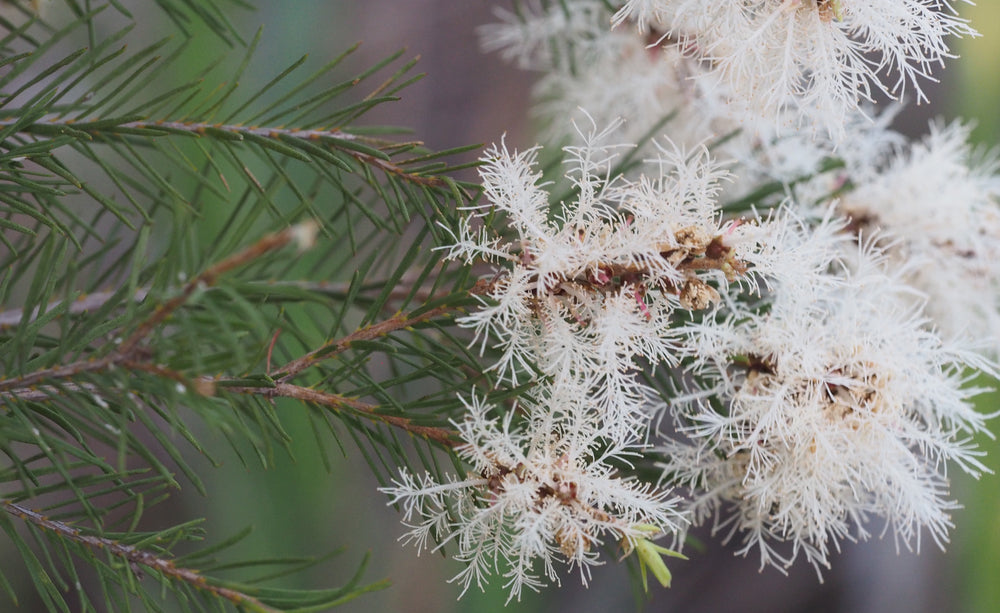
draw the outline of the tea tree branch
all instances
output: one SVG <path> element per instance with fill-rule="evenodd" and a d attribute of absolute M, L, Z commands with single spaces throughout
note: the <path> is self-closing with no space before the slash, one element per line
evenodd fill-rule
<path fill-rule="evenodd" d="M 54 117 L 46 120 L 21 126 L 19 132 L 49 136 L 64 133 L 81 134 L 86 138 L 135 135 L 162 136 L 173 134 L 251 142 L 272 141 L 278 144 L 285 143 L 294 147 L 306 147 L 310 144 L 323 146 L 347 155 L 365 165 L 370 166 L 414 184 L 429 187 L 446 187 L 446 181 L 439 176 L 427 176 L 403 169 L 407 162 L 392 162 L 380 147 L 400 148 L 404 143 L 390 143 L 352 134 L 338 129 L 305 129 L 253 126 L 200 122 L 167 121 L 140 119 L 128 121 L 104 120 L 84 122 Z M 15 117 L 0 120 L 0 129 L 18 124 L 19 119 Z"/>
<path fill-rule="evenodd" d="M 298 224 L 280 232 L 268 235 L 249 247 L 211 266 L 184 285 L 178 295 L 157 307 L 121 344 L 107 355 L 98 359 L 85 359 L 61 366 L 39 370 L 0 382 L 0 396 L 5 392 L 16 397 L 19 391 L 29 389 L 37 384 L 55 380 L 71 378 L 83 373 L 103 371 L 114 366 L 128 367 L 145 361 L 140 345 L 149 334 L 187 301 L 196 290 L 214 285 L 218 278 L 226 272 L 255 260 L 268 252 L 279 249 L 295 241 L 306 245 L 310 243 L 315 232 L 315 224 Z"/>
<path fill-rule="evenodd" d="M 95 552 L 104 551 L 110 555 L 128 562 L 131 567 L 143 566 L 172 580 L 185 583 L 198 590 L 228 601 L 244 610 L 256 613 L 280 613 L 277 609 L 270 607 L 254 597 L 234 589 L 212 584 L 208 579 L 196 570 L 177 566 L 168 558 L 162 557 L 154 553 L 104 537 L 88 534 L 64 522 L 53 520 L 35 511 L 13 502 L 4 500 L 0 504 L 8 514 L 34 526 L 43 531 L 53 533 L 61 539 L 77 543 Z"/>

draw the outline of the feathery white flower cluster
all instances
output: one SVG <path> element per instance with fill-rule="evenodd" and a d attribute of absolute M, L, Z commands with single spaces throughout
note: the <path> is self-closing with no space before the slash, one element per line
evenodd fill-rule
<path fill-rule="evenodd" d="M 654 393 L 635 378 L 642 363 L 675 365 L 679 346 L 672 329 L 674 310 L 705 310 L 720 298 L 716 287 L 726 287 L 755 262 L 760 234 L 752 224 L 720 223 L 713 198 L 726 174 L 702 149 L 692 155 L 665 148 L 650 165 L 658 175 L 631 180 L 609 174 L 618 147 L 603 142 L 616 126 L 600 133 L 588 132 L 583 146 L 566 148 L 574 200 L 555 210 L 534 166 L 537 148 L 514 154 L 503 145 L 488 150 L 481 171 L 486 201 L 463 220 L 447 256 L 468 262 L 485 261 L 499 266 L 482 308 L 458 321 L 475 330 L 482 342 L 495 341 L 502 354 L 494 367 L 502 378 L 518 384 L 526 376 L 535 381 L 535 394 L 518 404 L 529 419 L 514 427 L 510 411 L 501 428 L 475 400 L 466 423 L 458 425 L 465 442 L 459 451 L 479 475 L 444 486 L 407 476 L 390 491 L 394 501 L 407 501 L 406 518 L 421 517 L 410 537 L 424 547 L 427 533 L 434 530 L 443 542 L 457 541 L 458 557 L 471 565 L 461 576 L 466 588 L 474 577 L 478 584 L 491 561 L 500 557 L 511 567 L 506 573 L 512 597 L 540 583 L 531 566 L 540 562 L 548 579 L 558 581 L 552 561 L 558 558 L 583 570 L 598 561 L 591 548 L 608 532 L 628 550 L 658 534 L 678 532 L 681 522 L 674 500 L 647 484 L 618 477 L 613 466 L 641 453 L 650 420 L 658 408 Z M 500 214 L 514 237 L 496 233 L 484 220 Z M 456 498 L 452 512 L 445 498 Z"/>
<path fill-rule="evenodd" d="M 763 565 L 788 566 L 801 554 L 817 568 L 828 567 L 829 549 L 843 539 L 867 538 L 869 515 L 882 516 L 899 544 L 919 545 L 921 528 L 928 528 L 935 543 L 944 544 L 951 524 L 949 511 L 958 506 L 948 498 L 945 467 L 948 460 L 975 475 L 984 470 L 970 436 L 983 429 L 984 416 L 974 411 L 968 400 L 977 390 L 964 389 L 963 369 L 970 366 L 992 371 L 988 364 L 956 343 L 946 343 L 930 330 L 907 297 L 913 290 L 899 279 L 885 275 L 880 253 L 870 250 L 857 254 L 854 271 L 815 277 L 809 291 L 790 291 L 778 284 L 768 310 L 759 313 L 740 308 L 721 321 L 707 321 L 690 326 L 692 363 L 689 369 L 698 383 L 689 403 L 676 417 L 688 440 L 672 440 L 663 446 L 670 459 L 662 466 L 672 482 L 686 483 L 696 492 L 692 506 L 697 523 L 714 517 L 716 529 L 743 542 L 742 554 L 756 549 Z M 720 401 L 727 409 L 720 413 L 705 397 Z M 790 551 L 776 548 L 776 543 L 791 543 Z"/>
<path fill-rule="evenodd" d="M 504 145 L 488 150 L 482 174 L 486 202 L 463 221 L 449 256 L 470 262 L 482 260 L 505 266 L 488 291 L 493 303 L 460 320 L 460 324 L 474 328 L 481 340 L 499 339 L 503 353 L 495 368 L 516 383 L 519 371 L 531 371 L 532 364 L 554 379 L 579 378 L 596 389 L 595 399 L 613 425 L 646 427 L 636 409 L 642 404 L 630 373 L 636 368 L 636 359 L 673 364 L 677 347 L 670 316 L 676 308 L 706 309 L 720 297 L 713 286 L 733 281 L 753 260 L 758 241 L 752 227 L 720 220 L 713 200 L 727 174 L 702 148 L 689 156 L 683 151 L 663 148 L 652 165 L 658 176 L 629 180 L 622 176 L 607 177 L 618 147 L 603 144 L 615 125 L 600 134 L 588 133 L 583 146 L 565 148 L 570 168 L 566 175 L 577 196 L 554 213 L 534 165 L 537 148 L 513 155 Z M 492 228 L 475 226 L 499 211 L 518 236 L 510 241 L 489 234 Z"/>
<path fill-rule="evenodd" d="M 967 22 L 956 15 L 954 0 L 628 0 L 613 18 L 619 24 L 631 19 L 642 32 L 654 31 L 675 40 L 689 52 L 711 64 L 713 71 L 736 99 L 759 113 L 777 116 L 789 108 L 800 118 L 838 132 L 849 114 L 858 110 L 861 100 L 872 102 L 877 91 L 898 98 L 911 86 L 919 102 L 927 100 L 920 87 L 922 79 L 931 79 L 934 66 L 953 56 L 948 47 L 948 36 L 976 36 Z"/>
<path fill-rule="evenodd" d="M 926 294 L 928 315 L 945 334 L 981 339 L 983 352 L 995 356 L 1000 354 L 1000 192 L 999 164 L 995 153 L 975 150 L 968 145 L 969 126 L 957 122 L 949 125 L 932 124 L 930 133 L 923 141 L 897 151 L 883 162 L 884 168 L 872 176 L 856 179 L 857 187 L 843 196 L 837 208 L 850 219 L 857 232 L 881 232 L 888 243 L 886 249 L 897 262 L 911 262 L 908 282 Z"/>
<path fill-rule="evenodd" d="M 608 437 L 594 413 L 586 388 L 562 385 L 558 390 L 542 383 L 534 393 L 537 400 L 524 398 L 517 407 L 529 416 L 525 424 L 512 425 L 517 411 L 509 410 L 502 419 L 489 416 L 498 409 L 472 397 L 466 420 L 457 425 L 465 444 L 458 448 L 459 455 L 473 467 L 469 477 L 438 483 L 429 473 L 418 479 L 404 472 L 400 481 L 386 490 L 392 502 L 404 505 L 404 522 L 411 522 L 407 539 L 422 549 L 434 547 L 429 540 L 436 538 L 440 548 L 452 542 L 459 549 L 455 558 L 468 564 L 455 578 L 466 590 L 473 583 L 483 589 L 490 573 L 501 571 L 511 598 L 519 598 L 524 587 L 538 589 L 547 581 L 559 584 L 556 561 L 579 568 L 584 584 L 589 578 L 589 567 L 599 563 L 598 548 L 618 543 L 627 552 L 652 534 L 677 533 L 685 522 L 677 510 L 678 500 L 648 484 L 620 477 L 612 466 L 640 453 L 634 442 Z"/>
<path fill-rule="evenodd" d="M 608 6 L 600 0 L 575 0 L 563 9 L 554 5 L 514 13 L 498 10 L 500 22 L 481 27 L 485 50 L 499 50 L 503 57 L 515 61 L 520 67 L 542 72 L 534 93 L 539 102 L 534 111 L 545 121 L 547 141 L 555 143 L 568 142 L 579 144 L 581 133 L 573 128 L 574 122 L 592 121 L 601 126 L 618 126 L 612 137 L 618 142 L 636 142 L 649 139 L 651 130 L 669 116 L 673 118 L 671 141 L 687 147 L 702 143 L 713 133 L 728 133 L 737 127 L 732 109 L 717 82 L 702 63 L 690 57 L 677 45 L 650 48 L 650 40 L 629 29 L 610 30 Z"/>
<path fill-rule="evenodd" d="M 454 231 L 448 258 L 494 265 L 496 274 L 480 281 L 481 308 L 458 320 L 498 356 L 493 366 L 501 382 L 529 386 L 514 408 L 503 409 L 472 396 L 466 420 L 457 424 L 464 443 L 457 452 L 473 467 L 469 477 L 442 482 L 406 474 L 388 491 L 404 508 L 416 545 L 454 543 L 468 567 L 458 577 L 466 588 L 502 571 L 512 596 L 558 578 L 556 561 L 579 567 L 585 582 L 602 543 L 650 552 L 648 539 L 667 534 L 678 547 L 689 524 L 710 523 L 763 563 L 783 569 L 802 557 L 820 571 L 843 540 L 867 539 L 873 521 L 882 520 L 898 544 L 918 549 L 923 529 L 943 547 L 957 504 L 948 493 L 947 465 L 978 475 L 984 468 L 971 438 L 987 419 L 973 408 L 969 370 L 997 376 L 1000 341 L 1000 190 L 997 156 L 970 148 L 968 126 L 933 124 L 926 140 L 912 144 L 889 128 L 893 111 L 863 114 L 858 107 L 877 90 L 896 96 L 925 77 L 949 54 L 946 37 L 976 34 L 946 0 L 626 0 L 568 0 L 523 4 L 521 13 L 499 12 L 500 23 L 483 28 L 484 44 L 529 69 L 543 71 L 536 94 L 553 139 L 565 143 L 566 184 L 545 184 L 535 165 L 539 147 L 518 153 L 496 145 L 482 159 L 483 198 Z M 642 163 L 616 175 L 621 142 L 640 142 Z M 632 466 L 659 467 L 657 488 L 628 474 Z M 609 127 L 600 134 L 577 130 L 572 117 Z M 732 172 L 712 160 L 705 145 L 735 162 Z M 669 429 L 656 433 L 649 425 L 662 415 Z M 669 497 L 671 487 L 684 489 L 686 500 Z M 569 194 L 555 207 L 549 192 Z M 824 128 L 788 131 L 805 123 Z"/>
<path fill-rule="evenodd" d="M 538 48 L 538 24 L 559 22 L 549 33 L 558 54 L 534 54 L 526 66 L 546 72 L 539 84 L 540 109 L 555 123 L 552 133 L 561 138 L 574 105 L 608 123 L 621 112 L 629 125 L 618 137 L 641 138 L 662 123 L 682 148 L 725 135 L 715 146 L 738 162 L 739 180 L 723 194 L 716 184 L 707 196 L 749 205 L 776 206 L 781 195 L 791 196 L 767 224 L 740 225 L 753 248 L 733 257 L 755 271 L 746 288 L 766 285 L 767 293 L 729 291 L 724 275 L 713 280 L 723 292 L 713 306 L 683 325 L 669 318 L 647 332 L 658 335 L 660 352 L 635 355 L 682 371 L 682 389 L 670 404 L 677 431 L 661 444 L 665 483 L 689 487 L 691 519 L 700 524 L 711 517 L 769 564 L 784 568 L 801 554 L 819 569 L 842 538 L 866 538 L 871 516 L 883 517 L 901 543 L 917 545 L 923 527 L 941 544 L 950 525 L 945 464 L 951 460 L 973 474 L 981 469 L 967 435 L 982 429 L 983 417 L 972 410 L 963 368 L 994 372 L 992 360 L 1000 351 L 1000 280 L 996 157 L 972 154 L 963 126 L 935 127 L 925 143 L 911 146 L 887 127 L 895 113 L 883 112 L 874 122 L 857 111 L 876 89 L 894 96 L 918 82 L 948 55 L 946 37 L 976 34 L 946 0 L 629 0 L 603 16 L 619 28 L 594 31 L 595 1 L 574 0 L 533 9 L 483 31 L 486 44 L 514 56 Z M 492 325 L 479 329 L 512 345 L 552 343 L 539 328 L 523 334 L 485 311 L 478 316 Z M 518 271 L 531 283 L 540 273 L 532 268 L 540 238 L 520 236 L 530 257 Z M 572 228 L 582 236 L 602 232 L 607 219 L 584 219 Z M 492 298 L 518 304 L 521 289 L 496 285 Z M 706 236 L 722 236 L 726 226 L 710 203 L 702 214 L 719 224 Z M 968 336 L 993 339 L 981 357 L 970 351 Z M 679 306 L 669 291 L 649 305 Z M 789 133 L 788 127 L 804 123 L 825 128 Z M 586 260 L 566 278 L 587 278 Z M 631 355 L 617 355 L 631 370 L 640 366 Z M 617 199 L 615 210 L 628 211 L 628 197 Z M 669 204 L 650 215 L 670 219 Z M 491 202 L 510 201 L 509 195 L 493 194 Z M 657 233 L 675 225 L 650 223 Z M 767 191 L 773 181 L 786 188 Z"/>

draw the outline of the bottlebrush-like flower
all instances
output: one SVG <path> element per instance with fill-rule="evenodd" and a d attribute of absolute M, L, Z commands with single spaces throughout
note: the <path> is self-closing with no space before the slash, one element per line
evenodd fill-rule
<path fill-rule="evenodd" d="M 927 312 L 941 331 L 949 335 L 960 335 L 983 340 L 987 354 L 1000 355 L 1000 180 L 996 152 L 975 151 L 968 143 L 969 126 L 959 123 L 948 125 L 932 124 L 930 133 L 924 140 L 894 154 L 878 174 L 858 184 L 857 188 L 845 195 L 838 206 L 839 212 L 852 218 L 851 229 L 864 235 L 879 232 L 892 242 L 885 247 L 895 263 L 910 261 L 908 281 L 927 295 Z"/>
<path fill-rule="evenodd" d="M 501 21 L 481 28 L 482 46 L 487 50 L 498 50 L 501 56 L 521 67 L 544 72 L 535 88 L 536 112 L 546 123 L 546 137 L 551 142 L 581 144 L 580 135 L 566 119 L 582 120 L 586 117 L 599 125 L 609 125 L 621 118 L 620 128 L 614 136 L 619 142 L 647 142 L 655 129 L 669 119 L 672 142 L 687 146 L 703 143 L 714 137 L 729 134 L 739 127 L 734 118 L 742 118 L 745 114 L 734 111 L 705 64 L 682 53 L 678 46 L 651 47 L 648 36 L 627 28 L 609 29 L 611 14 L 608 4 L 599 0 L 573 0 L 563 3 L 527 3 L 515 14 L 500 10 L 496 14 Z"/>
<path fill-rule="evenodd" d="M 823 134 L 813 134 L 806 131 L 791 133 L 762 119 L 747 125 L 745 130 L 723 144 L 719 151 L 736 160 L 740 178 L 728 192 L 739 193 L 753 192 L 768 182 L 775 181 L 788 186 L 788 192 L 775 194 L 775 198 L 791 197 L 805 211 L 815 209 L 821 219 L 827 214 L 831 195 L 842 191 L 845 186 L 865 183 L 878 174 L 886 159 L 903 145 L 904 137 L 889 128 L 900 106 L 880 113 L 871 110 L 870 117 L 858 114 L 851 116 L 842 128 L 843 146 Z M 768 202 L 758 201 L 757 206 L 765 206 Z"/>
<path fill-rule="evenodd" d="M 714 517 L 717 530 L 742 540 L 741 555 L 757 550 L 763 565 L 788 566 L 801 554 L 818 569 L 828 565 L 829 551 L 843 539 L 867 538 L 870 516 L 882 517 L 898 543 L 919 548 L 923 528 L 941 546 L 947 539 L 954 502 L 948 497 L 947 461 L 974 475 L 983 469 L 970 436 L 984 429 L 984 416 L 975 412 L 969 400 L 978 390 L 963 389 L 965 367 L 992 372 L 993 366 L 960 346 L 947 344 L 927 327 L 918 310 L 900 297 L 913 290 L 878 271 L 885 264 L 863 251 L 860 269 L 825 286 L 824 291 L 805 294 L 777 287 L 771 306 L 760 313 L 738 313 L 722 323 L 707 322 L 692 330 L 693 377 L 700 382 L 677 422 L 688 440 L 674 440 L 663 447 L 671 459 L 664 466 L 666 480 L 691 486 L 695 523 Z M 723 409 L 714 409 L 704 397 L 717 397 Z"/>
<path fill-rule="evenodd" d="M 615 138 L 621 142 L 649 142 L 650 135 L 659 126 L 669 130 L 672 142 L 690 146 L 705 142 L 711 138 L 733 132 L 739 126 L 732 117 L 737 117 L 719 91 L 714 78 L 706 73 L 702 64 L 683 54 L 675 47 L 649 48 L 646 40 L 633 32 L 620 30 L 603 33 L 604 37 L 617 39 L 619 43 L 604 45 L 604 52 L 576 63 L 586 62 L 587 70 L 551 70 L 540 78 L 535 88 L 535 113 L 546 123 L 546 135 L 551 142 L 568 142 L 579 145 L 580 137 L 566 118 L 585 121 L 589 115 L 597 125 L 609 125 L 620 118 L 624 119 Z M 655 156 L 655 147 L 647 146 L 642 152 L 651 151 Z"/>
<path fill-rule="evenodd" d="M 608 132 L 587 135 L 581 147 L 567 147 L 569 171 L 566 176 L 575 194 L 572 201 L 553 208 L 534 165 L 537 149 L 512 154 L 503 144 L 488 151 L 481 171 L 486 202 L 471 209 L 473 213 L 463 221 L 447 256 L 472 261 L 484 260 L 501 266 L 488 290 L 488 303 L 459 321 L 460 325 L 474 328 L 484 344 L 494 338 L 503 354 L 494 368 L 514 380 L 532 364 L 550 377 L 572 376 L 591 383 L 599 406 L 609 413 L 607 420 L 627 426 L 645 418 L 636 414 L 638 387 L 631 378 L 637 359 L 673 364 L 679 338 L 671 320 L 675 309 L 703 310 L 719 299 L 718 289 L 736 279 L 752 284 L 752 279 L 743 275 L 759 247 L 753 225 L 721 221 L 713 200 L 726 173 L 702 148 L 691 154 L 661 147 L 660 157 L 647 165 L 657 174 L 633 180 L 608 175 L 617 147 L 600 144 Z M 477 226 L 494 213 L 501 215 L 509 230 Z"/>
<path fill-rule="evenodd" d="M 713 63 L 719 75 L 738 99 L 747 101 L 762 114 L 775 114 L 792 105 L 800 115 L 837 134 L 848 112 L 856 110 L 861 101 L 872 101 L 875 90 L 898 98 L 911 86 L 918 101 L 927 100 L 920 87 L 922 79 L 930 78 L 933 68 L 952 56 L 946 39 L 950 36 L 973 36 L 977 33 L 955 13 L 955 0 L 664 0 L 628 0 L 616 15 L 616 21 L 633 20 L 642 26 L 657 28 L 680 40 L 702 58 Z"/>
<path fill-rule="evenodd" d="M 500 8 L 496 9 L 495 14 L 499 21 L 478 28 L 484 51 L 499 51 L 501 57 L 516 64 L 519 68 L 537 70 L 568 70 L 575 61 L 587 57 L 604 54 L 608 45 L 615 45 L 622 40 L 604 35 L 609 31 L 607 6 L 603 0 L 575 0 L 557 5 L 532 1 L 519 5 L 517 13 Z"/>
<path fill-rule="evenodd" d="M 473 396 L 464 422 L 456 424 L 465 443 L 456 451 L 473 469 L 465 479 L 451 478 L 441 484 L 428 474 L 418 478 L 404 471 L 399 482 L 383 490 L 391 496 L 390 504 L 401 503 L 410 530 L 404 538 L 424 550 L 452 545 L 458 549 L 455 558 L 469 565 L 454 578 L 466 589 L 474 582 L 482 589 L 491 573 L 503 572 L 511 598 L 519 598 L 524 586 L 535 590 L 547 582 L 560 583 L 556 562 L 579 568 L 584 584 L 588 580 L 590 567 L 601 562 L 597 553 L 602 545 L 619 544 L 625 552 L 657 535 L 675 534 L 685 521 L 676 508 L 678 499 L 645 483 L 619 477 L 610 462 L 625 461 L 640 450 L 634 442 L 608 438 L 591 411 L 579 408 L 588 404 L 589 388 L 577 387 L 575 393 L 565 385 L 557 391 L 541 386 L 535 390 L 538 402 L 523 397 L 520 406 L 530 417 L 520 428 L 511 425 L 516 411 L 507 411 L 504 420 L 489 416 L 497 410 Z"/>

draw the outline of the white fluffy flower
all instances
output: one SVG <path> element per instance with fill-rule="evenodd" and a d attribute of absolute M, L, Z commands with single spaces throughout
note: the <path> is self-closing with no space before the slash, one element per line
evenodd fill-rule
<path fill-rule="evenodd" d="M 887 158 L 903 144 L 904 136 L 888 128 L 900 107 L 894 107 L 880 113 L 872 112 L 873 118 L 856 113 L 846 121 L 837 140 L 807 131 L 790 132 L 763 118 L 746 123 L 742 132 L 724 143 L 720 151 L 734 159 L 739 170 L 739 178 L 728 192 L 735 195 L 754 194 L 763 185 L 778 183 L 787 189 L 774 191 L 773 197 L 781 198 L 790 195 L 803 211 L 816 210 L 820 218 L 825 215 L 832 194 L 839 193 L 846 185 L 863 183 L 875 176 Z M 754 204 L 761 206 L 771 203 L 757 196 Z"/>
<path fill-rule="evenodd" d="M 851 275 L 841 275 L 822 291 L 805 294 L 778 287 L 773 302 L 762 313 L 742 312 L 721 323 L 706 322 L 692 336 L 696 388 L 687 407 L 676 419 L 687 440 L 673 440 L 663 448 L 671 459 L 664 467 L 666 480 L 691 486 L 696 523 L 714 516 L 717 529 L 743 541 L 742 555 L 757 550 L 763 565 L 788 566 L 801 554 L 818 569 L 828 564 L 828 554 L 842 539 L 867 538 L 870 516 L 882 517 L 898 543 L 919 548 L 922 528 L 940 545 L 946 541 L 954 502 L 948 497 L 947 461 L 975 475 L 983 469 L 970 436 L 983 429 L 984 416 L 975 412 L 968 399 L 978 391 L 963 389 L 963 371 L 968 365 L 989 371 L 991 366 L 962 348 L 944 343 L 900 296 L 911 290 L 878 271 L 883 264 L 866 251 L 858 259 L 866 264 Z M 716 396 L 721 406 L 697 399 Z M 790 543 L 790 551 L 776 546 Z"/>
<path fill-rule="evenodd" d="M 677 45 L 655 46 L 646 34 L 627 28 L 610 29 L 611 12 L 607 3 L 593 0 L 573 0 L 563 3 L 527 3 L 516 15 L 498 10 L 501 22 L 481 28 L 484 49 L 499 50 L 503 57 L 522 67 L 544 72 L 535 88 L 535 113 L 545 121 L 545 137 L 552 142 L 582 143 L 581 136 L 568 120 L 591 121 L 603 126 L 622 120 L 614 136 L 619 142 L 637 142 L 651 152 L 650 138 L 658 135 L 666 125 L 669 129 L 671 141 L 685 147 L 693 146 L 733 133 L 746 113 L 734 108 L 729 96 L 710 72 L 707 64 L 684 53 Z"/>
<path fill-rule="evenodd" d="M 952 56 L 946 39 L 950 36 L 975 36 L 975 31 L 955 13 L 956 0 L 665 0 L 630 0 L 617 12 L 616 21 L 634 20 L 642 27 L 652 27 L 671 34 L 701 57 L 714 63 L 719 76 L 739 99 L 748 101 L 762 114 L 778 115 L 782 109 L 793 105 L 800 116 L 838 134 L 847 114 L 857 109 L 861 101 L 871 101 L 876 90 L 898 98 L 911 86 L 918 101 L 926 99 L 920 87 L 922 80 L 930 78 L 933 68 Z"/>
<path fill-rule="evenodd" d="M 632 180 L 608 175 L 617 147 L 600 144 L 605 134 L 590 133 L 581 147 L 567 147 L 569 170 L 566 176 L 576 196 L 554 210 L 533 166 L 537 149 L 512 154 L 504 145 L 488 151 L 481 170 L 486 200 L 462 223 L 448 256 L 469 260 L 484 259 L 502 267 L 488 287 L 488 304 L 458 321 L 462 325 L 475 328 L 478 335 L 495 339 L 503 354 L 494 368 L 514 380 L 533 365 L 550 377 L 571 377 L 591 383 L 597 403 L 608 412 L 607 420 L 627 426 L 640 425 L 647 416 L 637 409 L 644 393 L 632 378 L 639 361 L 674 363 L 678 337 L 672 323 L 675 309 L 704 310 L 719 299 L 718 289 L 735 280 L 752 283 L 752 279 L 742 275 L 762 248 L 752 225 L 721 221 L 713 200 L 726 173 L 701 148 L 692 154 L 662 147 L 659 158 L 646 165 L 656 174 Z M 510 231 L 473 228 L 495 213 L 503 213 Z"/>
<path fill-rule="evenodd" d="M 620 141 L 643 143 L 651 151 L 650 138 L 668 130 L 673 143 L 692 146 L 735 130 L 737 126 L 730 108 L 702 64 L 683 54 L 675 47 L 650 48 L 645 39 L 631 31 L 617 30 L 602 35 L 616 40 L 616 44 L 605 44 L 603 53 L 579 59 L 588 69 L 551 70 L 541 77 L 535 88 L 536 114 L 544 121 L 546 136 L 553 142 L 580 143 L 579 134 L 568 120 L 585 121 L 588 116 L 599 125 L 609 125 L 622 117 L 621 127 L 614 137 Z"/>
<path fill-rule="evenodd" d="M 559 583 L 557 561 L 579 569 L 586 584 L 591 566 L 601 563 L 598 553 L 603 545 L 620 545 L 627 552 L 639 541 L 663 534 L 675 534 L 684 521 L 676 509 L 678 499 L 637 481 L 619 477 L 610 462 L 625 461 L 639 449 L 628 442 L 609 440 L 578 405 L 588 403 L 586 388 L 551 390 L 543 387 L 537 390 L 541 399 L 538 404 L 526 399 L 520 405 L 531 417 L 523 427 L 512 427 L 513 410 L 502 421 L 489 416 L 497 410 L 473 398 L 465 421 L 457 426 L 466 444 L 458 448 L 459 455 L 471 464 L 473 472 L 464 479 L 450 478 L 441 484 L 428 474 L 418 478 L 405 472 L 395 486 L 383 489 L 391 496 L 390 504 L 401 504 L 411 531 L 404 537 L 422 549 L 431 548 L 432 538 L 439 542 L 435 549 L 451 544 L 458 549 L 455 558 L 469 565 L 454 578 L 467 589 L 474 581 L 481 589 L 492 572 L 503 572 L 511 598 L 519 597 L 524 587 L 536 589 L 547 582 Z"/>
<path fill-rule="evenodd" d="M 608 15 L 606 5 L 602 0 L 576 0 L 563 4 L 544 3 L 534 0 L 519 5 L 519 10 L 514 12 L 499 8 L 494 11 L 498 21 L 478 28 L 484 51 L 498 51 L 504 59 L 514 62 L 521 69 L 546 70 L 568 70 L 575 60 L 604 54 L 608 45 L 614 45 L 622 40 L 605 36 L 608 30 Z"/>
<path fill-rule="evenodd" d="M 968 143 L 969 127 L 960 123 L 948 125 L 932 124 L 930 133 L 924 140 L 896 153 L 879 173 L 862 182 L 839 203 L 840 212 L 853 218 L 852 227 L 863 235 L 878 231 L 893 242 L 886 248 L 896 263 L 910 262 L 908 281 L 927 295 L 927 312 L 943 333 L 984 340 L 987 354 L 1000 354 L 1000 178 L 996 154 L 974 150 Z"/>

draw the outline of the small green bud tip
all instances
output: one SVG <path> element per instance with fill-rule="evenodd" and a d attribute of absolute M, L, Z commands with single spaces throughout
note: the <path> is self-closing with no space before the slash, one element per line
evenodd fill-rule
<path fill-rule="evenodd" d="M 630 550 L 636 551 L 639 559 L 644 592 L 648 593 L 647 567 L 663 588 L 670 588 L 672 576 L 664 561 L 664 556 L 687 560 L 686 556 L 676 551 L 657 545 L 645 538 L 639 537 L 630 543 Z M 651 533 L 659 531 L 656 527 L 645 524 L 640 524 L 633 527 L 641 532 Z"/>

